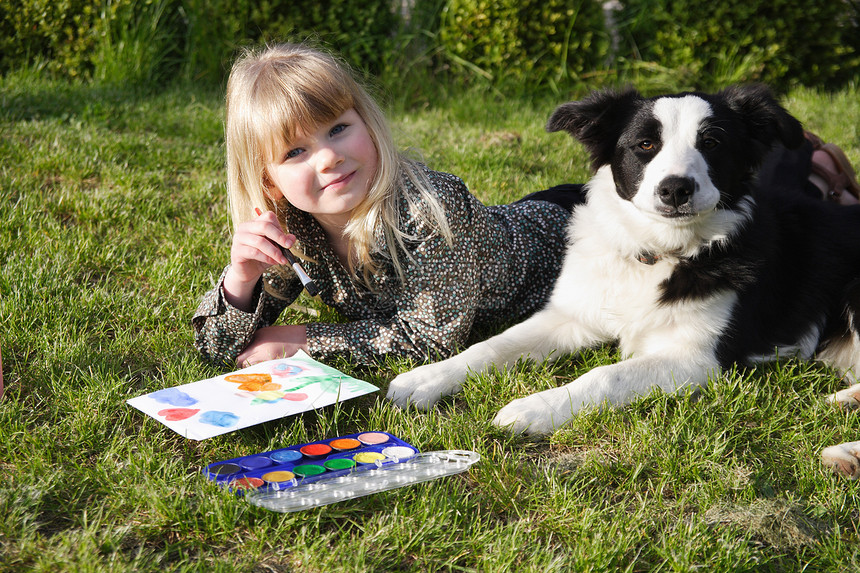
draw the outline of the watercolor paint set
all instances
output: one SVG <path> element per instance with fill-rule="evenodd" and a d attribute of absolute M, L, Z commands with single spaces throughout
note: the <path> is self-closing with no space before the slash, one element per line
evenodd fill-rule
<path fill-rule="evenodd" d="M 372 431 L 353 434 L 217 462 L 206 466 L 203 471 L 210 481 L 243 494 L 250 503 L 273 511 L 286 512 L 303 510 L 463 472 L 481 458 L 476 452 L 455 450 L 421 453 L 412 445 L 389 433 Z"/>
<path fill-rule="evenodd" d="M 407 459 L 417 454 L 417 448 L 390 434 L 382 432 L 365 432 L 284 448 L 210 464 L 203 470 L 209 479 L 235 490 L 245 491 L 263 487 L 278 490 L 295 486 L 300 482 L 308 483 L 345 474 L 356 468 L 370 465 L 377 466 L 377 462 L 390 463 Z"/>

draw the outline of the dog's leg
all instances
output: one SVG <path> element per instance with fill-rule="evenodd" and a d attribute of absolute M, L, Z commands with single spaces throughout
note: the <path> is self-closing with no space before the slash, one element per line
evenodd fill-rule
<path fill-rule="evenodd" d="M 853 480 L 860 478 L 860 441 L 840 444 L 828 447 L 823 450 L 821 456 L 822 462 L 836 473 L 840 474 Z"/>
<path fill-rule="evenodd" d="M 492 366 L 501 367 L 515 363 L 521 356 L 541 361 L 554 351 L 565 353 L 581 348 L 588 340 L 580 336 L 568 336 L 570 319 L 557 310 L 549 308 L 485 341 L 475 344 L 456 356 L 440 362 L 419 367 L 396 377 L 390 384 L 387 397 L 400 407 L 412 405 L 422 409 L 430 408 L 442 397 L 459 392 L 463 382 L 471 372 L 480 373 Z M 553 336 L 563 331 L 565 335 Z"/>
<path fill-rule="evenodd" d="M 854 409 L 860 406 L 860 382 L 848 388 L 839 391 L 827 397 L 828 402 L 835 404 L 846 409 Z"/>
<path fill-rule="evenodd" d="M 509 428 L 513 433 L 536 434 L 549 433 L 563 425 L 584 408 L 595 408 L 624 406 L 656 389 L 672 393 L 707 385 L 708 377 L 718 374 L 719 368 L 715 361 L 706 358 L 681 360 L 655 355 L 630 359 L 593 369 L 569 384 L 515 400 L 500 410 L 493 422 L 497 426 Z"/>
<path fill-rule="evenodd" d="M 852 384 L 858 381 L 858 373 L 860 373 L 860 339 L 857 334 L 852 332 L 850 335 L 834 340 L 829 341 L 825 348 L 816 355 L 817 360 L 837 370 L 847 384 Z M 832 402 L 839 402 L 835 395 L 827 397 Z"/>

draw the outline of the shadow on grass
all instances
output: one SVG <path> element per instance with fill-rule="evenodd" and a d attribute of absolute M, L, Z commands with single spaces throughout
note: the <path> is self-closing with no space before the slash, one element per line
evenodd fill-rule
<path fill-rule="evenodd" d="M 220 91 L 216 88 L 204 86 L 178 85 L 159 91 L 154 88 L 146 88 L 67 82 L 38 78 L 8 76 L 0 79 L 0 122 L 21 122 L 58 120 L 64 123 L 95 126 L 114 131 L 150 132 L 163 136 L 191 137 L 197 141 L 205 143 L 219 143 L 223 135 L 222 117 L 223 99 Z"/>

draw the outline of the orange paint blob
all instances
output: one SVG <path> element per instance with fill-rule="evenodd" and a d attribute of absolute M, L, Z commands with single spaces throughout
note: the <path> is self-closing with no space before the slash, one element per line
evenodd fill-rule
<path fill-rule="evenodd" d="M 248 373 L 244 374 L 235 374 L 224 376 L 226 381 L 240 384 L 249 383 L 256 383 L 260 385 L 272 382 L 272 378 L 271 375 L 264 373 Z"/>
<path fill-rule="evenodd" d="M 329 445 L 336 450 L 343 451 L 358 448 L 362 444 L 357 440 L 352 438 L 339 438 L 341 439 L 336 439 L 329 442 Z"/>
<path fill-rule="evenodd" d="M 271 382 L 267 383 L 262 383 L 250 381 L 248 382 L 244 382 L 239 386 L 238 390 L 244 390 L 253 392 L 262 391 L 275 391 L 280 389 L 282 385 L 275 383 Z"/>

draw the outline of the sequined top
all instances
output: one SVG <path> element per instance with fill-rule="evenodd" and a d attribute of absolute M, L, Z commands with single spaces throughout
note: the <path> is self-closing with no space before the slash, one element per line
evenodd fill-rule
<path fill-rule="evenodd" d="M 374 276 L 372 290 L 349 274 L 331 249 L 321 228 L 312 216 L 294 209 L 286 223 L 291 233 L 302 239 L 302 248 L 313 261 L 301 263 L 320 289 L 320 299 L 350 321 L 343 323 L 307 323 L 308 350 L 313 357 L 322 361 L 339 355 L 366 365 L 386 356 L 412 357 L 420 361 L 447 357 L 458 351 L 474 328 L 497 327 L 522 319 L 542 307 L 560 270 L 569 213 L 560 206 L 544 201 L 526 201 L 508 205 L 484 206 L 455 175 L 427 170 L 427 174 L 446 215 L 453 237 L 453 246 L 419 219 L 410 215 L 406 199 L 400 200 L 402 226 L 411 239 L 401 260 L 405 267 L 405 279 L 401 281 L 389 260 L 380 255 L 374 259 L 382 270 Z M 255 310 L 245 313 L 226 302 L 222 288 L 224 272 L 213 289 L 205 294 L 192 320 L 196 334 L 195 343 L 205 358 L 220 362 L 234 362 L 239 353 L 251 342 L 257 329 L 274 324 L 282 311 L 296 299 L 303 288 L 297 276 L 266 271 L 255 292 Z M 388 252 L 384 243 L 378 252 Z M 380 232 L 376 240 L 385 243 Z"/>

